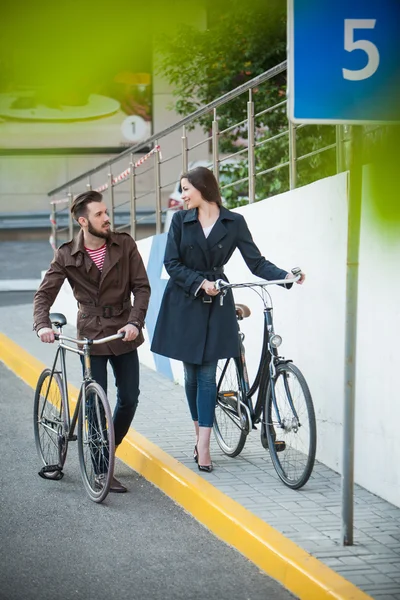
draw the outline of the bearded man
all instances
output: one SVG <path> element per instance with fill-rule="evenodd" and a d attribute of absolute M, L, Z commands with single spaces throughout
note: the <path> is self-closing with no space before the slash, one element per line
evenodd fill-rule
<path fill-rule="evenodd" d="M 63 283 L 67 278 L 78 304 L 77 327 L 78 338 L 97 339 L 117 333 L 125 332 L 124 338 L 91 347 L 91 364 L 92 376 L 107 393 L 107 363 L 110 362 L 114 373 L 117 390 L 117 402 L 113 417 L 116 447 L 121 443 L 129 428 L 138 405 L 139 389 L 139 366 L 137 348 L 144 340 L 142 332 L 150 296 L 150 287 L 146 272 L 135 242 L 129 234 L 111 232 L 108 212 L 101 193 L 94 191 L 89 191 L 76 196 L 71 207 L 71 213 L 80 226 L 80 231 L 75 239 L 60 246 L 34 298 L 34 328 L 43 343 L 54 343 L 54 334 L 49 317 L 50 310 Z M 110 487 L 111 492 L 125 492 L 127 488 L 114 478 Z M 135 297 L 132 305 L 131 293 Z"/>

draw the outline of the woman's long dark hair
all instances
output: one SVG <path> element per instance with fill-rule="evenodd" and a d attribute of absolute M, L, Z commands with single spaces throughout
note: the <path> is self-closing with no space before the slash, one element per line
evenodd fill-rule
<path fill-rule="evenodd" d="M 204 200 L 216 203 L 220 208 L 222 205 L 221 195 L 217 181 L 212 171 L 205 167 L 199 166 L 185 173 L 181 177 L 181 182 L 183 178 L 188 180 L 201 194 Z"/>

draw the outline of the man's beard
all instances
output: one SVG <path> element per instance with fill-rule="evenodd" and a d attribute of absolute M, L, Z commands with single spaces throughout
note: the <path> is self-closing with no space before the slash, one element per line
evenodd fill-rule
<path fill-rule="evenodd" d="M 99 238 L 105 239 L 107 240 L 110 236 L 111 231 L 110 229 L 106 230 L 100 230 L 93 227 L 89 219 L 88 220 L 88 232 L 92 235 Z"/>

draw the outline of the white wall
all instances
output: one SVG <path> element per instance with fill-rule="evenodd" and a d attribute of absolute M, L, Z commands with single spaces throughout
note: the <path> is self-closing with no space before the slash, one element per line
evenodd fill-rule
<path fill-rule="evenodd" d="M 369 178 L 371 174 L 366 170 L 364 184 L 362 222 L 360 246 L 360 268 L 358 312 L 357 379 L 356 378 L 357 394 L 356 419 L 357 421 L 355 467 L 357 482 L 381 496 L 400 507 L 400 393 L 397 379 L 400 361 L 399 336 L 400 328 L 400 285 L 398 276 L 400 256 L 400 223 L 394 221 L 384 224 L 378 218 L 374 208 L 374 201 L 370 194 Z"/>
<path fill-rule="evenodd" d="M 341 174 L 237 210 L 244 214 L 255 241 L 265 256 L 282 268 L 300 266 L 307 275 L 306 283 L 289 291 L 277 287 L 273 289 L 275 331 L 283 336 L 282 354 L 296 363 L 309 383 L 316 411 L 318 431 L 318 459 L 336 471 L 341 471 L 344 380 L 345 295 L 347 228 L 347 174 Z M 400 235 L 388 239 L 375 228 L 371 200 L 365 192 L 363 200 L 362 231 L 361 235 L 357 359 L 355 477 L 356 482 L 400 507 L 400 483 L 399 478 L 400 450 L 398 427 L 400 420 L 399 394 L 395 376 L 399 358 L 395 332 L 400 330 L 400 311 L 399 307 L 400 285 L 395 277 L 400 259 Z M 252 316 L 242 322 L 250 377 L 255 374 L 261 345 L 263 322 L 261 301 L 250 291 L 235 291 L 236 300 L 245 303 L 251 308 Z M 151 278 L 154 292 L 152 312 L 154 316 L 162 295 L 162 286 L 159 280 L 165 236 L 158 236 L 139 241 L 139 247 Z M 249 281 L 254 279 L 237 251 L 227 266 L 226 272 L 230 281 Z M 182 383 L 182 369 L 180 363 L 167 359 L 156 368 Z M 141 361 L 152 368 L 157 366 L 147 341 L 140 351 Z M 70 299 L 63 303 L 60 297 L 57 309 L 71 311 Z M 154 321 L 155 317 L 149 315 L 148 321 Z M 154 324 L 149 322 L 148 333 Z M 152 265 L 148 262 L 152 252 Z"/>

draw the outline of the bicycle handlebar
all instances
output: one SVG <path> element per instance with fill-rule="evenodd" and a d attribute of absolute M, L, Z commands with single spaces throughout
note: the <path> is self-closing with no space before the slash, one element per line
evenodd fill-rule
<path fill-rule="evenodd" d="M 114 334 L 110 336 L 105 337 L 98 340 L 92 340 L 92 343 L 97 345 L 98 344 L 106 343 L 117 339 L 121 339 L 125 337 L 125 332 L 121 332 L 121 333 Z"/>
<path fill-rule="evenodd" d="M 68 341 L 76 344 L 79 346 L 83 346 L 87 344 L 92 345 L 96 345 L 113 341 L 117 339 L 121 339 L 125 337 L 125 331 L 120 333 L 114 334 L 110 336 L 107 336 L 103 338 L 95 340 L 86 339 L 80 340 L 76 339 L 60 334 L 55 333 L 55 339 L 62 341 Z"/>
<path fill-rule="evenodd" d="M 302 273 L 300 268 L 295 268 L 291 270 L 294 277 L 290 279 L 274 280 L 266 281 L 268 280 L 261 280 L 256 282 L 242 283 L 229 283 L 221 279 L 215 280 L 215 289 L 219 291 L 235 288 L 244 287 L 264 287 L 270 285 L 283 285 L 296 282 L 301 278 Z"/>

